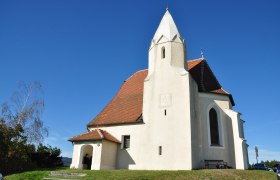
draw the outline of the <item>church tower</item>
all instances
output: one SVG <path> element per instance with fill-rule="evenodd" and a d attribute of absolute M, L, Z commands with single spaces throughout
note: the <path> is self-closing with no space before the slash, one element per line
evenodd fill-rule
<path fill-rule="evenodd" d="M 159 153 L 146 153 L 143 157 L 147 158 L 148 166 L 146 165 L 145 169 L 172 169 L 176 170 L 181 169 L 192 169 L 192 134 L 191 130 L 193 115 L 193 103 L 191 102 L 195 96 L 193 93 L 197 87 L 190 76 L 187 66 L 186 59 L 186 52 L 185 43 L 181 36 L 175 23 L 169 11 L 167 9 L 158 27 L 149 47 L 149 61 L 148 74 L 144 82 L 143 113 L 143 120 L 146 125 L 145 141 L 148 142 L 151 147 L 150 152 L 155 152 L 159 151 Z M 181 157 L 173 155 L 175 153 L 179 153 Z"/>
<path fill-rule="evenodd" d="M 160 61 L 164 61 L 164 64 L 167 65 L 171 66 L 175 68 L 181 73 L 185 72 L 184 71 L 183 69 L 187 70 L 186 55 L 185 44 L 170 13 L 167 9 L 163 17 L 151 42 L 149 49 L 149 75 L 153 73 L 155 70 L 159 69 L 159 66 L 163 63 Z"/>

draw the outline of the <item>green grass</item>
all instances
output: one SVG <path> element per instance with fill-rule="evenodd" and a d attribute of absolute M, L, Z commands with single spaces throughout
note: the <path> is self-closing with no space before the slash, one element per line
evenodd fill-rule
<path fill-rule="evenodd" d="M 275 180 L 276 178 L 276 174 L 272 172 L 256 170 L 231 170 L 233 169 L 219 170 L 215 169 L 211 170 L 203 170 L 181 171 L 155 171 L 133 170 L 102 170 L 98 171 L 90 170 L 61 169 L 60 169 L 57 169 L 56 172 L 75 173 L 83 173 L 87 175 L 79 178 L 71 178 L 74 179 L 90 179 L 99 180 L 116 179 L 123 180 L 136 179 L 147 180 L 151 179 L 156 180 L 177 180 L 190 179 L 194 180 L 199 179 L 207 180 L 218 179 L 231 179 L 238 180 L 249 179 L 256 180 L 254 179 Z M 46 178 L 51 178 L 50 172 L 54 170 L 42 170 L 40 171 L 32 171 L 16 174 L 11 175 L 6 177 L 5 180 L 34 180 Z M 57 178 L 63 179 L 63 177 L 59 177 Z M 67 179 L 72 179 L 68 177 Z"/>

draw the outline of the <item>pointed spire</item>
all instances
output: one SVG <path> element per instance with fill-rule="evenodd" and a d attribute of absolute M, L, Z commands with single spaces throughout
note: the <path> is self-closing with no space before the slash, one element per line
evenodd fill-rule
<path fill-rule="evenodd" d="M 166 37 L 168 40 L 172 40 L 175 36 L 176 34 L 179 38 L 180 36 L 180 34 L 174 21 L 168 9 L 169 8 L 167 8 L 165 13 L 161 21 L 153 38 L 153 40 L 157 41 L 160 39 L 162 35 Z"/>

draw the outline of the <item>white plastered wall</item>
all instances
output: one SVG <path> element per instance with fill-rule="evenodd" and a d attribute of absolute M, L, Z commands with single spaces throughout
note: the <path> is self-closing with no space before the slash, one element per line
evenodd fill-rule
<path fill-rule="evenodd" d="M 240 127 L 243 126 L 243 123 L 241 119 L 240 118 L 240 113 L 237 112 L 231 109 L 225 109 L 226 114 L 230 117 L 232 121 L 233 133 L 234 140 L 235 154 L 236 165 L 236 169 L 248 169 L 248 159 L 247 146 L 246 141 L 243 136 L 244 132 L 240 132 L 244 129 Z"/>
<path fill-rule="evenodd" d="M 143 146 L 145 146 L 143 139 L 141 138 L 141 134 L 145 133 L 144 128 L 145 124 L 141 124 L 139 125 L 127 125 L 121 126 L 123 125 L 117 126 L 101 127 L 101 129 L 106 131 L 108 132 L 116 138 L 121 141 L 123 135 L 130 135 L 130 148 L 128 149 L 121 149 L 121 145 L 117 146 L 116 163 L 116 169 L 140 169 L 142 168 L 137 168 L 136 163 L 138 166 L 138 162 L 141 161 L 142 157 L 141 151 Z M 105 149 L 107 147 L 104 147 L 104 151 Z"/>
<path fill-rule="evenodd" d="M 77 142 L 73 144 L 73 151 L 72 162 L 70 166 L 70 168 L 74 168 L 81 169 L 83 168 L 82 160 L 83 162 L 83 157 L 85 154 L 85 152 L 83 152 L 84 148 L 82 147 L 87 146 L 92 146 L 93 150 L 92 155 L 92 164 L 91 169 L 94 170 L 99 170 L 100 168 L 101 160 L 101 156 L 102 146 L 101 141 L 90 142 L 86 142 L 86 141 L 84 142 Z"/>
<path fill-rule="evenodd" d="M 118 145 L 117 143 L 105 140 L 103 140 L 102 143 L 102 147 L 101 160 L 100 169 L 116 169 L 116 165 L 117 151 Z"/>
<path fill-rule="evenodd" d="M 201 167 L 200 157 L 202 156 L 202 152 L 200 146 L 200 140 L 201 142 L 200 135 L 200 131 L 198 130 L 200 127 L 200 121 L 198 121 L 199 110 L 199 106 L 198 99 L 199 99 L 198 94 L 198 88 L 196 83 L 191 77 L 190 79 L 190 87 L 191 101 L 190 105 L 191 117 L 191 133 L 192 159 L 192 169 L 200 169 Z"/>
<path fill-rule="evenodd" d="M 229 166 L 235 167 L 235 156 L 234 152 L 235 148 L 234 144 L 233 135 L 232 122 L 230 118 L 226 115 L 225 110 L 226 109 L 232 108 L 230 101 L 228 96 L 215 94 L 211 93 L 199 93 L 199 109 L 197 109 L 199 126 L 198 130 L 199 132 L 199 146 L 201 154 L 200 157 L 200 168 L 203 168 L 204 160 L 223 160 L 228 163 Z M 211 146 L 209 116 L 209 112 L 212 107 L 216 110 L 218 118 L 219 133 L 220 145 L 222 146 Z"/>

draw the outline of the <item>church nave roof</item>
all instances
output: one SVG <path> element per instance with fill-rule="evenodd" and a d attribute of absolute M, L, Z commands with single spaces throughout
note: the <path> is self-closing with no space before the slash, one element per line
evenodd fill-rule
<path fill-rule="evenodd" d="M 143 96 L 144 80 L 148 73 L 148 69 L 138 71 L 126 80 L 115 97 L 108 104 L 87 126 L 90 127 L 108 126 L 124 124 L 128 124 L 141 123 L 143 100 Z M 189 61 L 188 62 L 188 66 L 189 72 L 198 85 L 199 92 L 203 92 L 219 94 L 225 95 L 229 96 L 232 105 L 234 105 L 232 95 L 225 91 L 221 86 L 205 60 L 201 58 Z"/>

